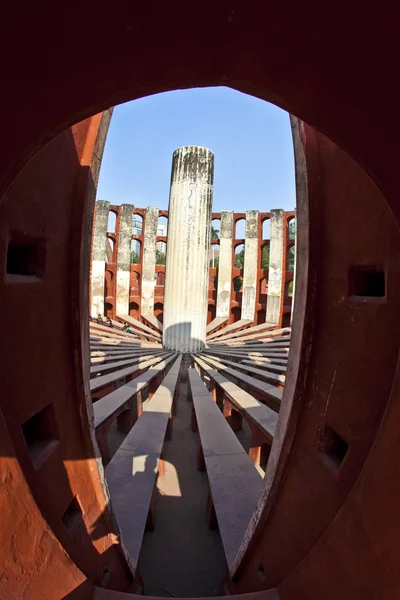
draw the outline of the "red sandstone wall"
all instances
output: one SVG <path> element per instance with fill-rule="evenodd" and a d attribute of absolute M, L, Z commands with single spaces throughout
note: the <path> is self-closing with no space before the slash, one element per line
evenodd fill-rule
<path fill-rule="evenodd" d="M 110 205 L 110 211 L 116 215 L 115 232 L 107 232 L 107 237 L 114 242 L 112 254 L 106 264 L 105 281 L 105 315 L 114 319 L 116 315 L 116 282 L 120 205 Z M 263 280 L 268 280 L 268 269 L 262 269 L 262 250 L 264 246 L 269 246 L 269 240 L 263 238 L 263 224 L 270 216 L 270 212 L 259 212 L 258 264 L 255 313 L 254 324 L 265 323 L 268 284 L 262 285 Z M 130 293 L 129 297 L 130 315 L 136 318 L 140 318 L 141 310 L 141 282 L 146 209 L 135 207 L 133 214 L 143 216 L 143 226 L 142 235 L 132 235 L 132 240 L 138 240 L 141 244 L 140 263 L 131 265 Z M 288 284 L 293 278 L 293 271 L 289 271 L 289 248 L 294 245 L 294 240 L 289 240 L 288 233 L 289 222 L 295 217 L 295 211 L 286 211 L 285 216 L 286 221 L 284 235 L 283 277 L 281 301 L 281 322 L 289 326 L 291 313 L 292 299 L 288 294 Z M 233 280 L 237 277 L 243 277 L 243 269 L 235 268 L 235 247 L 245 243 L 245 239 L 239 239 L 233 238 L 232 266 L 232 280 L 229 323 L 240 320 L 241 314 L 242 292 L 233 290 Z M 211 322 L 216 316 L 218 269 L 210 266 L 208 296 L 208 307 L 207 324 Z M 159 276 L 155 287 L 154 308 L 155 315 L 162 323 L 163 317 L 164 293 L 164 278 Z M 237 222 L 246 218 L 246 213 L 234 213 L 235 232 Z M 165 265 L 156 265 L 156 273 L 165 273 Z M 157 242 L 168 242 L 168 237 L 157 236 Z M 168 217 L 168 210 L 159 210 L 159 216 Z M 220 213 L 212 213 L 212 220 L 220 220 Z M 220 239 L 211 240 L 211 244 L 219 245 Z"/>
<path fill-rule="evenodd" d="M 305 126 L 303 136 L 308 184 L 309 223 L 299 221 L 304 240 L 309 236 L 309 264 L 299 265 L 308 294 L 304 339 L 299 338 L 303 324 L 297 320 L 293 327 L 292 352 L 299 349 L 300 373 L 296 395 L 289 397 L 294 388 L 285 388 L 284 413 L 289 417 L 289 430 L 295 427 L 293 443 L 285 439 L 280 457 L 272 454 L 272 468 L 277 465 L 276 481 L 271 484 L 273 492 L 262 512 L 235 588 L 239 592 L 279 586 L 281 600 L 319 598 L 394 598 L 393 592 L 385 596 L 384 581 L 399 572 L 400 556 L 394 533 L 399 524 L 395 498 L 399 496 L 398 429 L 392 424 L 399 405 L 397 364 L 400 323 L 397 317 L 400 300 L 400 236 L 393 217 L 379 190 L 353 159 L 322 135 Z M 385 556 L 391 566 L 383 566 Z"/>
<path fill-rule="evenodd" d="M 41 595 L 40 586 L 46 586 L 46 598 L 60 598 L 82 584 L 82 594 L 94 587 L 84 583 L 86 577 L 94 583 L 124 590 L 131 584 L 132 578 L 121 551 L 98 469 L 102 470 L 91 441 L 86 405 L 88 369 L 87 296 L 90 232 L 81 240 L 83 214 L 94 200 L 96 168 L 89 168 L 93 148 L 103 117 L 99 115 L 60 134 L 34 158 L 11 186 L 0 202 L 0 293 L 3 316 L 10 315 L 2 324 L 2 364 L 3 374 L 0 407 L 1 538 L 0 559 L 0 596 L 8 599 L 16 597 L 36 598 Z M 15 586 L 18 571 L 20 592 Z M 22 589 L 29 585 L 28 596 Z"/>

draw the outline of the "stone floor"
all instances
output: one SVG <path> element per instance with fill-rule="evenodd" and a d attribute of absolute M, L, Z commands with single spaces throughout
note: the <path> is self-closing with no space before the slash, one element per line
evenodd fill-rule
<path fill-rule="evenodd" d="M 145 534 L 140 557 L 140 571 L 143 579 L 145 595 L 170 597 L 174 596 L 187 597 L 215 596 L 221 593 L 221 584 L 226 568 L 221 539 L 218 532 L 208 528 L 206 513 L 208 486 L 206 473 L 198 471 L 196 462 L 197 446 L 197 435 L 191 431 L 191 403 L 186 398 L 186 384 L 181 383 L 181 394 L 173 420 L 172 438 L 164 444 L 165 476 L 157 480 L 156 513 L 156 526 L 154 531 Z M 110 433 L 109 440 L 111 455 L 115 453 L 125 437 L 113 427 Z M 237 434 L 244 447 L 248 449 L 250 436 L 248 427 L 245 422 L 242 430 Z"/>

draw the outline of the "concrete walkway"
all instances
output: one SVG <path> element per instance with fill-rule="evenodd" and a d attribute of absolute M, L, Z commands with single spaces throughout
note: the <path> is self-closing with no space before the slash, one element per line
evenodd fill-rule
<path fill-rule="evenodd" d="M 192 403 L 186 400 L 186 384 L 180 383 L 182 392 L 173 421 L 172 439 L 164 444 L 164 455 L 166 463 L 165 477 L 157 479 L 156 526 L 154 532 L 146 533 L 140 557 L 140 569 L 144 584 L 145 595 L 190 597 L 213 596 L 218 595 L 225 572 L 225 558 L 219 533 L 208 528 L 206 509 L 208 486 L 206 473 L 197 470 L 197 435 L 191 431 L 190 424 Z"/>
<path fill-rule="evenodd" d="M 208 528 L 206 509 L 208 486 L 206 473 L 197 470 L 197 434 L 191 431 L 191 413 L 192 403 L 186 399 L 187 395 L 186 383 L 180 383 L 181 391 L 173 421 L 172 438 L 164 444 L 165 476 L 157 480 L 156 513 L 156 526 L 154 531 L 145 534 L 140 557 L 139 565 L 144 585 L 144 594 L 156 596 L 203 597 L 219 595 L 221 591 L 221 584 L 226 573 L 226 566 L 222 544 L 219 533 Z M 108 440 L 111 457 L 116 451 L 127 435 L 116 430 L 116 422 L 111 426 Z M 250 444 L 250 429 L 243 419 L 243 428 L 236 435 L 247 452 Z M 258 470 L 264 475 L 265 464 Z"/>

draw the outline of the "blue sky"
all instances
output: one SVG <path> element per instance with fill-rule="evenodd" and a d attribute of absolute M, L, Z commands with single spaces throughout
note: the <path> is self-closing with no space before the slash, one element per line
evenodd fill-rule
<path fill-rule="evenodd" d="M 167 210 L 172 154 L 175 149 L 184 145 L 198 145 L 207 147 L 215 153 L 213 212 L 219 212 L 224 209 L 231 209 L 237 212 L 253 209 L 268 211 L 273 208 L 293 209 L 295 205 L 295 191 L 293 149 L 288 114 L 275 106 L 266 102 L 225 87 L 183 90 L 154 95 L 115 107 L 105 148 L 97 195 L 98 199 L 109 200 L 112 204 L 131 203 L 139 207 L 155 206 Z"/>

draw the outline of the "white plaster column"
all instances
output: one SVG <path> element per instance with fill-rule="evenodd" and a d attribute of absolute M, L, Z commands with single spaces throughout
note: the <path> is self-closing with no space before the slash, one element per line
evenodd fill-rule
<path fill-rule="evenodd" d="M 104 315 L 105 272 L 107 232 L 110 201 L 98 200 L 95 206 L 95 214 L 93 236 L 93 243 L 91 273 L 91 316 L 96 318 L 99 314 Z"/>
<path fill-rule="evenodd" d="M 243 281 L 242 306 L 241 319 L 254 320 L 255 316 L 256 289 L 257 283 L 258 253 L 258 221 L 259 214 L 257 210 L 248 210 L 246 214 L 245 254 L 244 262 Z"/>
<path fill-rule="evenodd" d="M 233 211 L 222 211 L 220 225 L 220 249 L 219 258 L 218 277 L 217 298 L 216 317 L 229 318 L 232 274 L 232 253 L 234 225 L 234 215 Z"/>
<path fill-rule="evenodd" d="M 177 149 L 173 155 L 169 211 L 165 285 L 163 341 L 164 348 L 182 352 L 195 352 L 204 348 L 206 333 L 207 303 L 212 205 L 212 195 L 214 160 L 213 152 L 205 148 L 194 146 L 188 146 Z"/>
<path fill-rule="evenodd" d="M 118 242 L 117 267 L 116 282 L 116 315 L 125 315 L 129 314 L 129 299 L 130 277 L 131 251 L 131 245 L 133 225 L 133 213 L 134 209 L 133 205 L 125 204 L 121 204 L 119 219 Z"/>
<path fill-rule="evenodd" d="M 280 320 L 280 314 L 283 274 L 283 254 L 284 232 L 284 211 L 281 209 L 274 209 L 270 211 L 270 253 L 269 266 L 268 291 L 266 313 L 266 322 L 278 324 Z"/>
<path fill-rule="evenodd" d="M 154 314 L 154 293 L 156 280 L 155 277 L 156 253 L 156 242 L 158 223 L 158 207 L 149 207 L 146 210 L 145 221 L 143 257 L 142 270 L 141 301 L 141 313 L 146 316 Z"/>
<path fill-rule="evenodd" d="M 294 258 L 294 271 L 293 280 L 292 295 L 291 316 L 290 324 L 292 325 L 293 320 L 294 308 L 295 295 L 296 281 L 296 273 L 297 251 L 297 213 L 295 208 L 295 242 L 294 249 L 295 247 Z"/>

